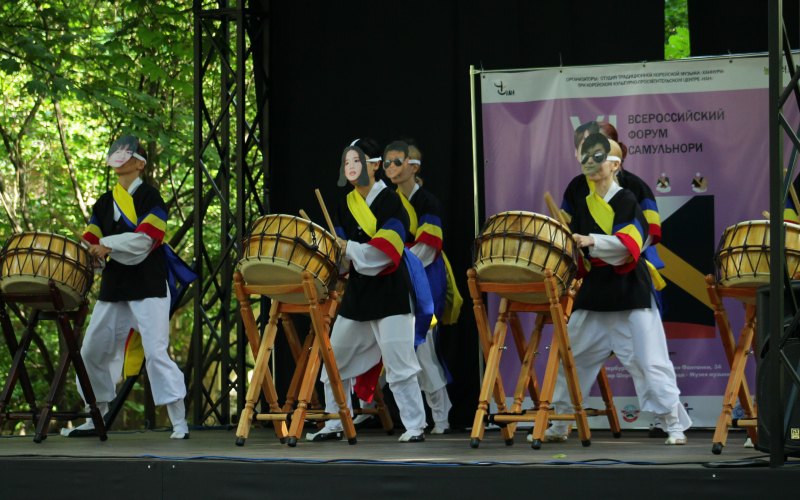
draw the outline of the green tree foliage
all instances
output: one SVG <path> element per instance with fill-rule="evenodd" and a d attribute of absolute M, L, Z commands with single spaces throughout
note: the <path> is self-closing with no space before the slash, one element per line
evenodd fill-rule
<path fill-rule="evenodd" d="M 89 218 L 93 202 L 115 181 L 103 162 L 109 144 L 122 133 L 135 133 L 148 145 L 148 176 L 158 185 L 171 210 L 169 233 L 188 215 L 183 205 L 192 201 L 192 155 L 193 59 L 191 2 L 175 0 L 89 0 L 22 0 L 0 3 L 0 222 L 0 244 L 14 232 L 35 230 L 58 233 L 78 240 Z M 58 352 L 56 331 L 42 328 L 43 345 L 32 355 L 31 363 L 49 364 L 46 351 Z M 9 362 L 6 348 L 0 349 L 0 374 L 4 381 Z M 78 403 L 75 391 L 68 387 L 65 393 L 67 407 Z M 191 261 L 191 248 L 181 245 L 180 252 Z M 181 321 L 187 329 L 192 321 Z M 17 404 L 22 394 L 15 394 Z"/>
<path fill-rule="evenodd" d="M 667 60 L 685 58 L 690 56 L 690 48 L 688 22 L 688 9 L 687 0 L 665 0 L 665 34 L 664 38 L 665 42 L 664 59 Z"/>

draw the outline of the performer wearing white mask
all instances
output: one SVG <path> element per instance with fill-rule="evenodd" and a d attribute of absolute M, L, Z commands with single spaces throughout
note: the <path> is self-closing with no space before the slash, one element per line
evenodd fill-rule
<path fill-rule="evenodd" d="M 113 190 L 102 195 L 93 206 L 90 223 L 83 236 L 89 252 L 103 268 L 99 296 L 88 325 L 81 352 L 101 413 L 105 414 L 116 393 L 116 383 L 121 377 L 121 356 L 132 329 L 140 333 L 155 405 L 166 405 L 173 428 L 171 439 L 185 439 L 189 437 L 184 404 L 186 390 L 183 374 L 168 354 L 170 297 L 166 251 L 163 241 L 167 218 L 166 206 L 156 188 L 144 182 L 141 177 L 147 162 L 145 151 L 136 136 L 122 136 L 110 147 L 106 163 L 113 168 L 118 180 Z M 61 435 L 69 437 L 95 435 L 94 423 L 88 418 L 86 423 L 72 429 L 62 428 Z"/>
<path fill-rule="evenodd" d="M 600 369 L 613 352 L 631 375 L 642 410 L 651 412 L 661 418 L 667 429 L 666 445 L 682 445 L 686 443 L 684 431 L 690 427 L 692 422 L 680 400 L 674 368 L 669 358 L 665 335 L 654 297 L 650 273 L 641 254 L 647 235 L 648 224 L 634 194 L 618 186 L 615 176 L 621 162 L 621 147 L 598 132 L 585 138 L 581 151 L 581 162 L 584 173 L 593 184 L 591 191 L 583 198 L 566 193 L 564 197 L 572 199 L 573 215 L 570 225 L 576 243 L 582 249 L 579 276 L 583 278 L 568 325 L 569 336 L 582 396 L 587 394 Z M 553 401 L 557 413 L 568 413 L 571 407 L 565 379 L 560 372 Z M 568 433 L 568 422 L 556 421 L 545 433 L 546 441 L 566 441 Z"/>

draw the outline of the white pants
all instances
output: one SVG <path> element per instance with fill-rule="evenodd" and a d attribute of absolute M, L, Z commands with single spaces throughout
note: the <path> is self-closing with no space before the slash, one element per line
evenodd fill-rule
<path fill-rule="evenodd" d="M 641 410 L 664 416 L 669 423 L 666 431 L 682 431 L 688 429 L 692 422 L 680 400 L 674 369 L 669 357 L 665 333 L 654 299 L 651 299 L 651 308 L 606 312 L 579 310 L 572 313 L 568 325 L 569 338 L 577 372 L 582 398 L 587 396 L 601 368 L 613 352 L 631 376 L 638 397 Z M 557 412 L 568 413 L 572 407 L 563 372 L 560 366 L 553 402 Z"/>
<path fill-rule="evenodd" d="M 422 431 L 425 427 L 425 413 L 417 375 L 421 371 L 414 349 L 414 314 L 402 314 L 371 321 L 356 321 L 340 316 L 336 318 L 331 334 L 331 343 L 336 362 L 343 385 L 346 402 L 350 408 L 351 379 L 364 373 L 377 364 L 382 358 L 386 374 L 386 379 L 397 403 L 401 419 L 406 430 L 417 430 Z M 326 370 L 322 369 L 321 379 L 325 387 L 326 413 L 338 413 L 339 408 L 335 401 Z M 341 430 L 341 423 L 337 420 L 327 420 L 326 430 Z"/>
<path fill-rule="evenodd" d="M 109 402 L 114 399 L 116 392 L 116 384 L 121 376 L 122 362 L 125 345 L 130 329 L 134 328 L 140 332 L 146 360 L 146 369 L 149 378 L 155 405 L 162 405 L 185 399 L 186 391 L 183 374 L 177 365 L 170 357 L 168 352 L 169 340 L 169 316 L 170 300 L 168 292 L 168 297 L 116 302 L 97 301 L 92 314 L 81 349 L 81 355 L 85 364 L 97 402 Z M 79 384 L 78 384 L 80 395 L 86 401 Z"/>
<path fill-rule="evenodd" d="M 417 347 L 416 354 L 422 371 L 418 375 L 420 387 L 425 394 L 427 402 L 431 410 L 434 423 L 447 428 L 449 412 L 452 405 L 446 390 L 447 380 L 443 369 L 436 354 L 434 340 L 435 328 L 428 330 L 425 342 Z"/>

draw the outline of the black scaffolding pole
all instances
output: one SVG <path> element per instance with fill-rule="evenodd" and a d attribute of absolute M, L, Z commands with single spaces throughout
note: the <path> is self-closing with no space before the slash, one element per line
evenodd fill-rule
<path fill-rule="evenodd" d="M 233 274 L 241 253 L 241 242 L 254 218 L 269 211 L 266 142 L 268 10 L 269 2 L 265 0 L 204 1 L 193 0 L 194 24 L 194 252 L 199 278 L 194 300 L 194 321 L 189 361 L 185 371 L 190 391 L 191 416 L 194 425 L 213 424 L 227 425 L 232 423 L 231 417 L 244 403 L 247 373 L 245 336 L 232 292 Z M 231 394 L 237 395 L 232 409 Z"/>

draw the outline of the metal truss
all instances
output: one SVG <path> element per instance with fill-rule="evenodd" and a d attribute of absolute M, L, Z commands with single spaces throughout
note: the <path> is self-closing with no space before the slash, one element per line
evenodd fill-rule
<path fill-rule="evenodd" d="M 199 278 L 194 295 L 194 324 L 186 374 L 190 392 L 189 413 L 194 425 L 227 425 L 232 423 L 231 415 L 244 405 L 247 377 L 246 354 L 247 343 L 232 288 L 234 271 L 241 254 L 241 242 L 254 218 L 269 212 L 267 154 L 267 87 L 268 0 L 194 0 L 194 256 Z"/>
<path fill-rule="evenodd" d="M 789 284 L 785 276 L 785 237 L 782 217 L 776 216 L 771 219 L 770 236 L 771 245 L 770 252 L 770 297 L 768 314 L 770 330 L 768 334 L 770 347 L 767 356 L 767 385 L 770 389 L 766 403 L 771 410 L 768 420 L 765 424 L 770 436 L 770 465 L 774 467 L 783 465 L 785 461 L 785 417 L 782 396 L 785 387 L 794 386 L 793 395 L 800 389 L 800 373 L 790 360 L 787 348 L 797 343 L 800 330 L 800 311 L 795 298 L 790 293 L 791 303 L 785 304 L 784 291 Z M 795 97 L 798 106 L 800 106 L 800 69 L 794 63 L 783 18 L 782 0 L 770 0 L 768 8 L 769 46 L 769 146 L 770 214 L 782 214 L 794 173 L 794 166 L 800 146 L 800 140 L 784 114 L 783 108 L 791 96 Z M 794 152 L 788 166 L 784 169 L 783 150 L 782 145 L 786 136 L 794 144 Z M 790 77 L 790 82 L 784 87 L 782 58 Z M 789 322 L 784 321 L 785 306 L 789 306 L 789 313 L 795 317 Z"/>

